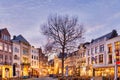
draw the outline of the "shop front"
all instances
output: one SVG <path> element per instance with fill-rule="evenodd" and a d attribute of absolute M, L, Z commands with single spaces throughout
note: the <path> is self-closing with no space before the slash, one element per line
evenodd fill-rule
<path fill-rule="evenodd" d="M 31 77 L 39 77 L 39 69 L 35 68 L 31 68 L 31 73 L 30 71 Z"/>
<path fill-rule="evenodd" d="M 88 77 L 92 77 L 93 75 L 93 68 L 90 64 L 90 66 L 87 66 L 86 69 L 86 76 Z"/>
<path fill-rule="evenodd" d="M 0 66 L 0 79 L 3 78 L 11 78 L 12 76 L 12 66 L 6 65 L 2 65 L 4 66 Z"/>
<path fill-rule="evenodd" d="M 84 66 L 85 67 L 80 67 L 80 76 L 83 77 L 87 76 L 86 73 L 86 67 Z"/>
<path fill-rule="evenodd" d="M 118 76 L 120 79 L 120 64 L 118 67 Z"/>
<path fill-rule="evenodd" d="M 22 77 L 29 77 L 30 75 L 29 76 L 30 71 L 29 70 L 30 64 L 25 64 L 25 63 L 21 65 L 22 69 L 21 67 L 22 71 Z"/>
<path fill-rule="evenodd" d="M 114 67 L 107 67 L 105 68 L 95 68 L 95 76 L 98 77 L 103 77 L 101 76 L 110 77 L 114 77 Z"/>

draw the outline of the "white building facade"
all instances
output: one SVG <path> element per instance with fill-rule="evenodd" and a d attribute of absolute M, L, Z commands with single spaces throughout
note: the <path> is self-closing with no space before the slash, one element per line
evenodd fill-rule
<path fill-rule="evenodd" d="M 31 75 L 35 77 L 38 77 L 39 75 L 39 51 L 36 47 L 35 49 L 32 45 L 31 50 L 31 66 L 32 74 Z"/>
<path fill-rule="evenodd" d="M 120 36 L 118 36 L 116 37 L 111 39 L 107 41 L 106 45 L 107 47 L 107 57 L 106 62 L 107 60 L 107 65 L 112 69 L 108 70 L 109 74 L 110 75 L 114 74 L 116 79 L 118 75 L 119 78 L 120 76 Z M 112 72 L 112 73 L 111 74 L 111 72 Z"/>
<path fill-rule="evenodd" d="M 87 65 L 86 70 L 88 76 L 108 76 L 113 77 L 115 76 L 109 76 L 114 74 L 114 72 L 113 68 L 111 68 L 108 64 L 108 53 L 107 48 L 108 50 L 107 45 L 107 41 L 114 38 L 118 36 L 117 32 L 114 30 L 113 31 L 96 39 L 92 40 L 88 46 L 86 46 L 86 61 Z M 111 73 L 108 72 L 111 71 Z"/>
<path fill-rule="evenodd" d="M 21 71 L 20 58 L 20 47 L 19 43 L 15 42 L 13 42 L 13 77 L 20 77 L 21 75 Z"/>

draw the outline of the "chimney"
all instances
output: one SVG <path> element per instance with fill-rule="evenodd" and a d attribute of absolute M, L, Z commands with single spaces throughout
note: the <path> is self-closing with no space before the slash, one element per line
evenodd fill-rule
<path fill-rule="evenodd" d="M 13 40 L 17 37 L 14 35 L 13 38 Z"/>

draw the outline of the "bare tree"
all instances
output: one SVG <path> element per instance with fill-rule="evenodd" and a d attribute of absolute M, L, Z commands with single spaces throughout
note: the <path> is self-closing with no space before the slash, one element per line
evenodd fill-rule
<path fill-rule="evenodd" d="M 74 48 L 72 47 L 76 45 L 74 43 L 79 40 L 82 39 L 82 38 L 84 31 L 83 25 L 78 24 L 78 18 L 76 17 L 70 17 L 67 15 L 63 16 L 59 15 L 53 15 L 49 17 L 48 16 L 48 20 L 47 23 L 42 26 L 42 28 L 43 34 L 52 39 L 52 43 L 54 46 L 55 47 L 61 50 L 62 56 L 62 76 L 64 76 L 64 53 L 65 53 L 70 49 L 72 48 L 70 47 Z"/>

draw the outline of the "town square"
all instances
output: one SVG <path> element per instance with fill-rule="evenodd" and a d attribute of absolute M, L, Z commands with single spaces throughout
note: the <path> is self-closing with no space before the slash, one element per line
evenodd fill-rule
<path fill-rule="evenodd" d="M 0 80 L 120 80 L 120 0 L 0 0 Z"/>

